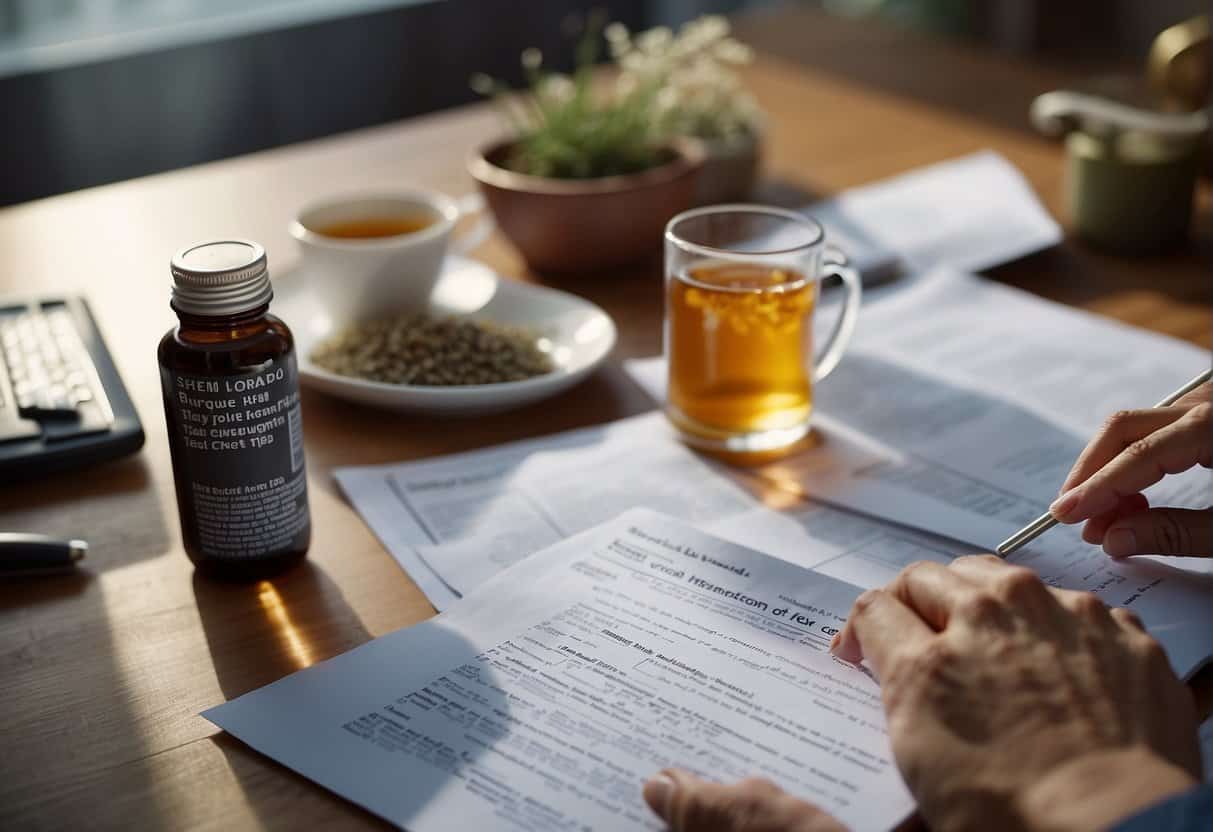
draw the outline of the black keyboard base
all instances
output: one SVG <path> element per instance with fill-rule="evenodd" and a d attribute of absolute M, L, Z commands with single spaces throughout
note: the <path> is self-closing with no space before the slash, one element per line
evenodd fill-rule
<path fill-rule="evenodd" d="M 91 465 L 137 452 L 144 443 L 144 433 L 137 413 L 85 300 L 78 297 L 0 297 L 0 315 L 11 314 L 33 307 L 66 307 L 71 314 L 73 325 L 91 359 L 113 414 L 113 421 L 108 430 L 57 439 L 55 426 L 48 422 L 41 422 L 44 431 L 39 436 L 0 442 L 0 486 L 13 485 L 46 475 Z"/>

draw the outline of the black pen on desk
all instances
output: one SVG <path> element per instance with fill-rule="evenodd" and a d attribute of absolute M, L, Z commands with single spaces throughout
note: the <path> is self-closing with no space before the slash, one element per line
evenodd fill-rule
<path fill-rule="evenodd" d="M 0 577 L 56 574 L 71 571 L 87 552 L 88 544 L 80 539 L 61 540 L 38 534 L 0 532 Z"/>
<path fill-rule="evenodd" d="M 1047 512 L 1001 543 L 995 550 L 999 556 L 1004 558 L 1036 538 L 1060 522 Z M 1213 374 L 1213 370 L 1206 370 L 1156 404 L 1155 407 L 1165 407 L 1173 404 L 1188 393 L 1209 381 Z"/>

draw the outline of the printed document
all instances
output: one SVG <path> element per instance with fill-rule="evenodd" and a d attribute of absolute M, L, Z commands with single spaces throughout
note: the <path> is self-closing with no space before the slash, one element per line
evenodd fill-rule
<path fill-rule="evenodd" d="M 1177 675 L 1186 680 L 1213 657 L 1213 576 L 1175 567 L 1168 559 L 1137 558 L 1120 561 L 1109 559 L 1100 548 L 1083 542 L 1076 528 L 1058 526 L 1035 543 L 1012 554 L 1007 561 L 1033 569 L 1047 583 L 1055 587 L 1092 592 L 1109 605 L 1125 607 L 1137 613 L 1149 631 L 1165 649 Z M 870 524 L 870 538 L 865 540 L 858 534 L 861 524 L 852 520 L 850 546 L 814 564 L 813 570 L 867 588 L 883 586 L 904 566 L 921 559 L 947 563 L 956 555 L 977 553 L 981 549 L 927 537 L 913 537 L 911 531 L 884 524 Z M 747 543 L 779 558 L 795 558 L 823 536 L 821 525 L 811 511 L 767 518 L 750 528 L 735 528 L 739 518 L 729 519 L 712 526 L 713 533 Z"/>
<path fill-rule="evenodd" d="M 393 465 L 337 469 L 335 474 L 340 486 L 394 556 L 440 610 L 506 566 L 550 544 L 616 516 L 634 506 L 645 506 L 697 524 L 751 510 L 760 504 L 753 496 L 677 441 L 662 415 L 652 413 L 607 424 L 435 459 Z"/>
<path fill-rule="evenodd" d="M 825 651 L 859 589 L 721 540 L 650 511 L 637 510 L 556 544 L 481 585 L 463 603 L 437 618 L 388 635 L 206 712 L 203 716 L 268 756 L 399 826 L 418 832 L 459 828 L 536 830 L 659 829 L 663 826 L 641 801 L 642 782 L 665 766 L 678 766 L 722 782 L 763 775 L 857 829 L 890 828 L 910 813 L 913 804 L 891 759 L 877 686 L 864 670 L 834 659 Z"/>
<path fill-rule="evenodd" d="M 992 151 L 983 151 L 920 168 L 901 175 L 845 191 L 831 199 L 807 207 L 803 210 L 823 223 L 827 233 L 827 242 L 842 249 L 864 277 L 865 286 L 881 280 L 888 270 L 882 252 L 895 252 L 904 271 L 917 272 L 939 266 L 972 271 L 987 269 L 1059 243 L 1063 236 L 1060 227 L 1048 214 L 1020 172 L 1002 156 Z"/>
<path fill-rule="evenodd" d="M 1074 460 L 1105 417 L 1118 409 L 1149 407 L 1210 364 L 1210 353 L 1184 343 L 1053 304 L 975 276 L 941 268 L 864 309 L 854 344 L 839 366 L 814 392 L 821 446 L 769 466 L 764 473 L 770 481 L 846 507 L 921 528 L 990 549 L 1047 509 Z M 1146 492 L 1154 503 L 1203 508 L 1213 502 L 1213 474 L 1203 468 L 1169 478 Z M 659 401 L 664 395 L 664 364 L 659 360 L 629 363 L 629 370 Z M 1208 565 L 1188 559 L 1192 569 Z"/>
<path fill-rule="evenodd" d="M 605 425 L 428 461 L 338 471 L 339 480 L 364 512 L 368 500 L 384 509 L 367 517 L 386 539 L 397 541 L 392 552 L 419 585 L 436 584 L 446 595 L 428 595 L 437 608 L 445 608 L 510 565 L 553 542 L 610 519 L 633 505 L 655 507 L 719 536 L 860 587 L 883 586 L 910 562 L 927 559 L 944 563 L 981 548 L 818 502 L 809 502 L 791 490 L 703 459 L 676 441 L 663 415 L 651 413 Z M 1012 557 L 1058 587 L 1095 591 L 1109 604 L 1132 607 L 1165 646 L 1179 675 L 1189 675 L 1213 649 L 1213 580 L 1144 561 L 1116 563 L 1080 539 L 1073 528 L 1058 528 Z M 828 458 L 837 459 L 842 443 L 827 435 Z"/>
<path fill-rule="evenodd" d="M 843 510 L 808 502 L 757 478 L 704 459 L 680 443 L 662 414 L 654 412 L 602 425 L 435 459 L 384 466 L 338 468 L 336 475 L 343 491 L 439 610 L 509 565 L 539 549 L 638 505 L 652 508 L 758 549 L 780 538 L 781 528 L 794 528 L 796 545 L 785 547 L 780 556 L 805 568 L 829 561 L 829 568 L 851 583 L 883 584 L 908 562 L 926 557 L 945 561 L 965 547 L 957 543 Z"/>

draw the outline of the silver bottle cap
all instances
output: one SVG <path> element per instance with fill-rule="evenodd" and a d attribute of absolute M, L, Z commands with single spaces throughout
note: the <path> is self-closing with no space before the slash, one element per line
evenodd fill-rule
<path fill-rule="evenodd" d="M 176 253 L 171 260 L 173 283 L 171 305 L 177 310 L 189 314 L 207 316 L 228 316 L 243 313 L 269 303 L 272 298 L 265 251 L 260 244 L 247 240 L 232 239 L 205 242 L 187 246 Z"/>

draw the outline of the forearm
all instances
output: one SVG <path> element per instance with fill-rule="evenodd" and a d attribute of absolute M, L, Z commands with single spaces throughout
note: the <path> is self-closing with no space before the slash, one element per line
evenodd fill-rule
<path fill-rule="evenodd" d="M 1020 798 L 1019 809 L 1026 826 L 1033 830 L 1097 830 L 1106 829 L 1148 807 L 1192 788 L 1197 782 L 1188 772 L 1162 759 L 1145 748 L 1092 753 L 1057 767 L 1049 772 Z"/>

